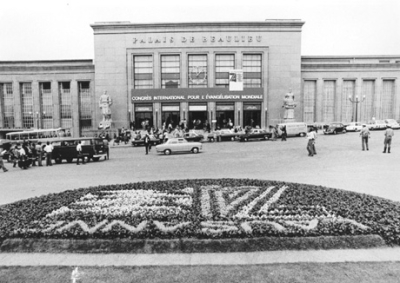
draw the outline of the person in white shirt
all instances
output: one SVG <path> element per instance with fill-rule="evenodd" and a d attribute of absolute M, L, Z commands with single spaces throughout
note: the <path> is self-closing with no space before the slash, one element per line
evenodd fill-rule
<path fill-rule="evenodd" d="M 44 146 L 44 150 L 46 153 L 46 166 L 52 166 L 52 162 L 51 161 L 52 157 L 53 145 L 48 142 L 47 141 L 45 148 Z"/>
<path fill-rule="evenodd" d="M 85 159 L 82 153 L 82 148 L 81 141 L 79 141 L 76 147 L 77 155 L 77 163 L 75 164 L 80 165 L 79 160 L 82 159 L 82 164 L 85 164 Z"/>
<path fill-rule="evenodd" d="M 315 142 L 316 134 L 313 128 L 311 128 L 307 134 L 306 138 L 307 138 L 308 141 L 307 146 L 307 150 L 309 154 L 309 156 L 314 156 L 312 155 L 316 154 L 315 147 Z"/>

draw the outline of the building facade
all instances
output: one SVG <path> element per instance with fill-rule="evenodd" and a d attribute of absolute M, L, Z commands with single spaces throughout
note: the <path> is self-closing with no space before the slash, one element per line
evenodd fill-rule
<path fill-rule="evenodd" d="M 226 127 L 229 122 L 236 126 L 249 126 L 265 128 L 283 121 L 283 101 L 285 94 L 291 91 L 295 97 L 295 120 L 313 123 L 368 121 L 372 119 L 400 118 L 400 56 L 301 56 L 301 30 L 304 22 L 297 20 L 269 20 L 261 22 L 176 23 L 166 24 L 133 24 L 129 22 L 96 23 L 92 25 L 94 36 L 95 62 L 88 60 L 9 62 L 0 62 L 0 128 L 3 132 L 17 129 L 61 127 L 70 127 L 75 136 L 97 134 L 102 117 L 99 100 L 106 90 L 113 102 L 111 108 L 112 130 L 133 125 L 138 129 L 146 125 L 157 127 L 172 125 L 172 127 L 185 120 L 189 128 L 203 128 L 207 122 L 213 127 Z M 231 70 L 240 70 L 244 89 L 233 91 L 230 87 Z"/>

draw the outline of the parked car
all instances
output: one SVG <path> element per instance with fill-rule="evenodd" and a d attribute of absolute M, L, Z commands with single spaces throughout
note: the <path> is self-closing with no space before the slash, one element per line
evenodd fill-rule
<path fill-rule="evenodd" d="M 239 140 L 245 142 L 252 139 L 261 139 L 266 140 L 272 137 L 272 133 L 269 132 L 263 129 L 251 129 L 251 130 L 243 135 L 239 136 Z"/>
<path fill-rule="evenodd" d="M 346 126 L 346 131 L 352 131 L 354 132 L 361 131 L 362 127 L 362 123 L 358 122 L 350 122 L 352 123 L 348 123 L 350 124 Z"/>
<path fill-rule="evenodd" d="M 393 129 L 400 129 L 400 124 L 394 119 L 387 119 L 385 120 L 384 120 L 386 124 L 387 125 L 389 126 Z"/>
<path fill-rule="evenodd" d="M 218 141 L 234 141 L 240 137 L 240 136 L 245 134 L 246 133 L 242 131 L 240 132 L 236 132 L 232 130 L 228 129 L 222 129 L 220 130 L 214 131 L 209 134 L 207 138 L 207 140 L 211 142 Z"/>
<path fill-rule="evenodd" d="M 368 129 L 371 130 L 382 130 L 386 129 L 386 124 L 384 120 L 374 120 L 370 121 L 367 125 Z"/>
<path fill-rule="evenodd" d="M 281 136 L 282 134 L 282 128 L 285 127 L 286 127 L 287 136 L 298 136 L 303 137 L 306 135 L 308 126 L 307 125 L 306 123 L 302 122 L 294 122 L 292 123 L 284 123 L 278 124 L 278 136 Z"/>
<path fill-rule="evenodd" d="M 325 129 L 324 130 L 324 134 L 333 134 L 342 133 L 346 133 L 346 128 L 344 124 L 342 123 L 332 123 Z"/>
<path fill-rule="evenodd" d="M 199 142 L 203 140 L 204 136 L 193 131 L 191 131 L 187 133 L 184 133 L 184 137 L 186 140 L 190 142 L 194 141 Z"/>
<path fill-rule="evenodd" d="M 81 141 L 82 149 L 82 153 L 88 160 L 99 161 L 102 156 L 105 160 L 109 158 L 109 149 L 108 144 L 104 143 L 104 140 L 100 138 L 88 137 L 83 137 L 81 138 L 66 138 L 50 140 L 53 144 L 54 150 L 53 148 L 52 157 L 58 165 L 65 159 L 70 164 L 77 156 L 76 147 L 79 141 Z"/>
<path fill-rule="evenodd" d="M 144 139 L 146 132 L 147 131 L 143 131 L 141 132 L 137 132 L 134 136 L 131 143 L 132 143 L 133 146 L 137 146 L 144 145 Z M 150 137 L 150 143 L 155 146 L 156 145 L 161 143 L 161 140 L 153 135 L 149 135 Z"/>
<path fill-rule="evenodd" d="M 170 155 L 171 153 L 180 152 L 187 152 L 198 153 L 201 149 L 202 151 L 202 143 L 198 142 L 188 142 L 186 139 L 182 138 L 170 138 L 165 143 L 158 145 L 155 147 L 157 152 L 159 153 L 163 153 L 166 155 Z"/>

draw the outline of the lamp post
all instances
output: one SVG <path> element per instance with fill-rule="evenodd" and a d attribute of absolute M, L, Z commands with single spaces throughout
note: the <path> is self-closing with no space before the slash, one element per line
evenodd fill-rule
<path fill-rule="evenodd" d="M 350 94 L 349 96 L 349 101 L 354 104 L 355 104 L 356 107 L 355 122 L 357 122 L 358 112 L 358 104 L 364 101 L 365 99 L 365 95 L 363 95 L 362 99 L 359 99 L 358 95 L 355 96 L 355 99 L 352 98 Z"/>

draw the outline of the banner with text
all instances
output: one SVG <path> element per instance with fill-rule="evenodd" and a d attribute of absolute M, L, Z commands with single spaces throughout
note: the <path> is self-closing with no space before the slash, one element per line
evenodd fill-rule
<path fill-rule="evenodd" d="M 229 89 L 223 88 L 199 88 L 195 89 L 191 88 L 175 88 L 173 89 L 135 89 L 131 90 L 131 103 L 152 102 L 169 102 L 173 101 L 180 102 L 198 102 L 221 101 L 256 101 L 260 102 L 263 101 L 264 95 L 264 88 L 253 88 L 243 89 L 243 91 L 238 91 L 230 92 Z"/>

